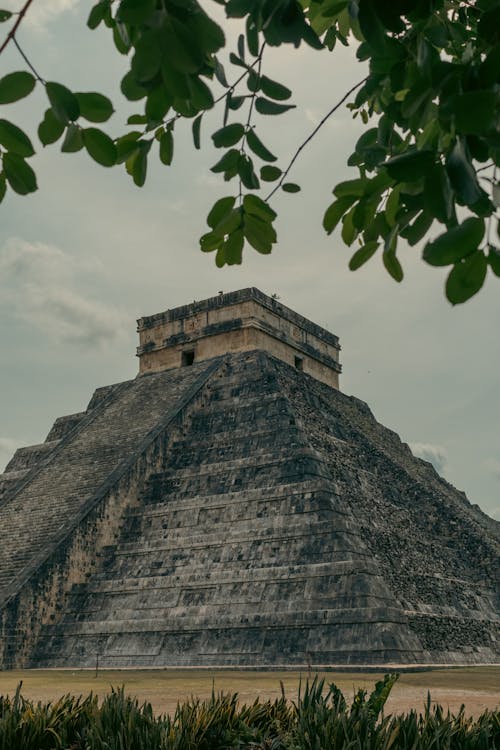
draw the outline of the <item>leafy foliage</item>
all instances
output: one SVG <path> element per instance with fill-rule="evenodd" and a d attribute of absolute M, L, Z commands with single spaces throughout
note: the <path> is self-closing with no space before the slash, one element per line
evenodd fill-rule
<path fill-rule="evenodd" d="M 207 701 L 193 698 L 178 704 L 173 715 L 155 716 L 149 703 L 142 704 L 125 694 L 123 688 L 111 689 L 100 704 L 92 694 L 85 698 L 66 695 L 54 703 L 35 703 L 22 697 L 19 686 L 13 698 L 0 696 L 0 750 L 19 748 L 26 750 L 195 750 L 224 750 L 231 748 L 254 750 L 318 750 L 324 748 L 356 748 L 360 750 L 391 749 L 432 750 L 480 750 L 497 747 L 500 739 L 500 713 L 486 711 L 476 721 L 465 716 L 464 706 L 457 715 L 445 713 L 439 705 L 431 706 L 430 695 L 422 714 L 414 711 L 398 716 L 383 716 L 383 708 L 398 675 L 385 675 L 368 698 L 363 689 L 356 693 L 350 710 L 341 691 L 333 684 L 327 685 L 317 678 L 300 689 L 298 701 L 292 705 L 284 695 L 274 701 L 256 701 L 250 705 L 240 705 L 237 694 L 213 693 Z"/>
<path fill-rule="evenodd" d="M 199 240 L 203 252 L 214 252 L 217 266 L 241 263 L 245 242 L 264 255 L 276 244 L 275 213 L 269 202 L 278 189 L 295 194 L 301 187 L 287 177 L 304 146 L 345 99 L 334 106 L 286 165 L 276 166 L 277 157 L 259 135 L 259 119 L 283 115 L 294 108 L 291 89 L 264 73 L 265 49 L 270 46 L 307 44 L 314 49 L 334 51 L 337 44 L 356 44 L 358 60 L 368 62 L 368 75 L 354 87 L 349 109 L 367 125 L 348 161 L 358 176 L 334 187 L 334 200 L 326 209 L 322 225 L 330 235 L 339 225 L 344 243 L 355 248 L 348 267 L 356 271 L 380 250 L 386 271 L 399 283 L 405 275 L 397 253 L 402 238 L 411 246 L 427 239 L 422 258 L 431 265 L 449 267 L 446 295 L 453 304 L 464 302 L 482 287 L 488 270 L 499 276 L 498 212 L 500 192 L 497 176 L 500 154 L 500 0 L 326 0 L 217 0 L 229 18 L 241 19 L 244 29 L 228 59 L 235 75 L 232 84 L 221 59 L 226 43 L 223 30 L 196 0 L 99 0 L 89 12 L 88 28 L 107 27 L 117 52 L 128 57 L 129 69 L 121 82 L 122 95 L 141 109 L 127 121 L 132 130 L 113 138 L 99 128 L 83 126 L 81 120 L 104 124 L 113 115 L 113 103 L 99 92 L 74 92 L 59 82 L 48 82 L 26 70 L 14 71 L 0 78 L 0 104 L 8 105 L 30 94 L 36 85 L 44 85 L 49 105 L 37 132 L 44 147 L 63 138 L 61 150 L 69 154 L 84 148 L 95 162 L 108 167 L 122 163 L 137 187 L 145 184 L 149 157 L 156 152 L 166 167 L 173 163 L 175 124 L 190 119 L 195 149 L 202 146 L 202 122 L 205 112 L 220 104 L 222 121 L 212 136 L 213 146 L 224 151 L 211 169 L 226 182 L 235 181 L 234 200 L 217 201 L 208 218 L 210 230 Z M 7 186 L 23 195 L 37 189 L 36 176 L 26 160 L 35 153 L 28 137 L 12 122 L 0 119 L 1 199 Z M 17 14 L 0 10 L 0 21 L 13 25 L 0 51 L 11 41 L 29 3 Z"/>

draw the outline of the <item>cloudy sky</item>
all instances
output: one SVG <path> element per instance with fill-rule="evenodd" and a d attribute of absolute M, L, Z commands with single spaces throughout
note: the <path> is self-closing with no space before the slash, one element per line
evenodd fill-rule
<path fill-rule="evenodd" d="M 121 168 L 107 170 L 92 163 L 84 154 L 62 155 L 56 146 L 38 149 L 32 162 L 38 174 L 39 191 L 26 199 L 10 194 L 0 207 L 0 471 L 17 446 L 42 442 L 56 416 L 84 409 L 95 387 L 134 377 L 137 371 L 135 319 L 223 291 L 254 285 L 341 336 L 343 366 L 342 389 L 367 401 L 379 420 L 399 433 L 402 439 L 489 514 L 500 519 L 500 418 L 499 395 L 500 347 L 496 324 L 500 310 L 500 282 L 490 277 L 480 295 L 461 307 L 453 308 L 443 298 L 444 271 L 423 265 L 420 248 L 402 247 L 399 254 L 406 276 L 400 286 L 388 277 L 378 256 L 356 274 L 346 269 L 350 253 L 337 234 L 327 238 L 320 225 L 335 183 L 352 175 L 345 164 L 361 128 L 344 109 L 328 123 L 304 153 L 290 177 L 302 185 L 302 194 L 277 196 L 279 243 L 272 255 L 264 258 L 248 248 L 242 267 L 217 270 L 212 256 L 199 253 L 198 238 L 205 230 L 204 219 L 216 196 L 228 194 L 228 187 L 208 171 L 218 156 L 208 143 L 208 135 L 222 120 L 222 112 L 215 111 L 204 128 L 205 150 L 193 153 L 189 126 L 176 128 L 175 161 L 170 169 L 155 163 L 142 190 L 135 187 Z M 60 81 L 73 90 L 99 90 L 113 98 L 117 111 L 107 127 L 112 136 L 123 132 L 126 116 L 134 110 L 119 103 L 119 84 L 125 61 L 112 51 L 107 32 L 84 29 L 88 3 L 77 0 L 35 0 L 18 38 L 44 79 Z M 331 105 L 364 74 L 348 49 L 333 53 L 286 49 L 269 52 L 265 72 L 293 88 L 297 109 L 279 118 L 260 117 L 257 128 L 268 146 L 282 155 L 282 166 Z M 11 117 L 36 139 L 36 126 L 47 105 L 42 89 L 20 104 L 6 106 L 3 116 Z M 0 75 L 25 66 L 13 45 L 0 59 Z M 207 0 L 206 5 L 216 14 L 219 6 Z M 12 0 L 2 7 L 20 7 Z"/>

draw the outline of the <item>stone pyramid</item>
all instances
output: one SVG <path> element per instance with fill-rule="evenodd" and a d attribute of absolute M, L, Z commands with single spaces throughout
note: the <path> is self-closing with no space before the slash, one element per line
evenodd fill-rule
<path fill-rule="evenodd" d="M 338 338 L 254 289 L 245 289 L 139 320 L 140 375 L 133 380 L 96 390 L 85 412 L 57 419 L 43 444 L 18 450 L 0 480 L 0 666 L 5 667 L 94 667 L 98 659 L 100 667 L 348 665 L 500 662 L 500 599 L 497 586 L 500 543 L 500 525 L 469 503 L 466 497 L 438 476 L 431 465 L 415 458 L 395 433 L 378 424 L 365 403 L 338 391 Z"/>

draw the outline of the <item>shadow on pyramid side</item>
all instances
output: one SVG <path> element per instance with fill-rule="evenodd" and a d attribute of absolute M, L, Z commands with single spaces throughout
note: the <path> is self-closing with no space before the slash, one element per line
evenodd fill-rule
<path fill-rule="evenodd" d="M 86 412 L 57 420 L 44 446 L 18 452 L 5 476 L 13 475 L 1 501 L 0 595 L 3 666 L 59 667 L 101 667 L 349 665 L 495 663 L 500 662 L 498 574 L 499 526 L 436 474 L 432 466 L 414 457 L 396 434 L 378 424 L 365 403 L 344 394 L 266 352 L 254 350 L 220 356 L 182 368 L 156 372 L 96 392 Z"/>

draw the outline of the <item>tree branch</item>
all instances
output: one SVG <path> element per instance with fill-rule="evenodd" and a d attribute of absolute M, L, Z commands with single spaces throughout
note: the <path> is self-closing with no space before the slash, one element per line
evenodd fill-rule
<path fill-rule="evenodd" d="M 45 86 L 45 81 L 39 74 L 30 61 L 20 46 L 19 43 L 15 37 L 13 37 L 13 42 L 16 47 L 23 58 L 37 79 Z"/>
<path fill-rule="evenodd" d="M 349 89 L 345 94 L 327 113 L 302 144 L 297 149 L 286 169 L 282 174 L 280 179 L 273 189 L 265 199 L 267 202 L 272 197 L 281 186 L 286 178 L 293 165 L 304 148 L 311 141 L 321 128 L 335 112 L 356 89 L 357 89 L 367 80 L 368 76 L 367 76 Z"/>
<path fill-rule="evenodd" d="M 18 17 L 14 25 L 8 34 L 6 38 L 0 48 L 0 54 L 2 53 L 9 43 L 10 41 L 14 39 L 16 32 L 31 4 L 32 4 L 33 0 L 26 0 L 25 4 L 19 12 Z"/>

